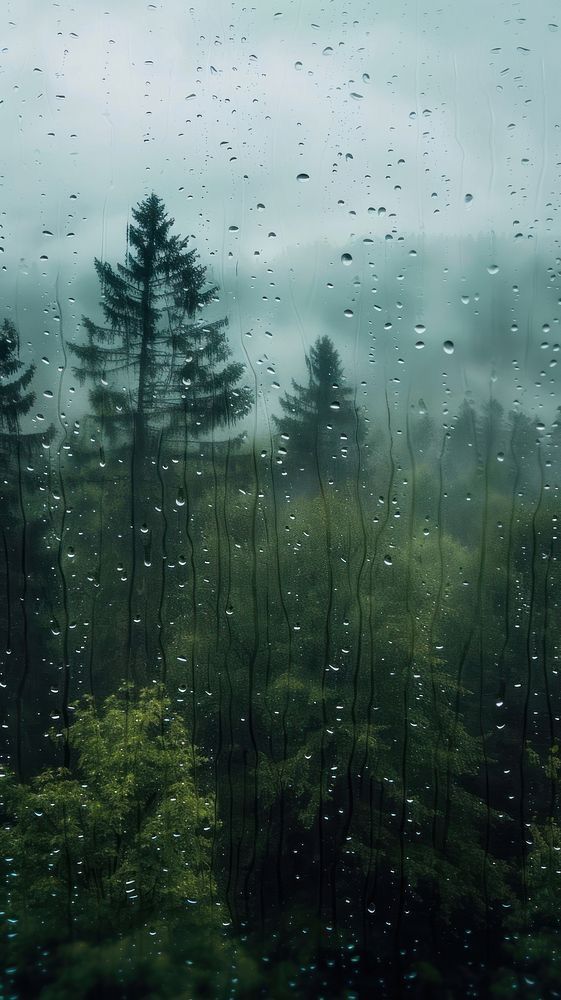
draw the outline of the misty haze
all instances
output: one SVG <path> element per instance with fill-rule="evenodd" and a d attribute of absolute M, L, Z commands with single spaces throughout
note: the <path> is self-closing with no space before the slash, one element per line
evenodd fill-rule
<path fill-rule="evenodd" d="M 5 0 L 1 22 L 0 441 L 1 991 L 7 998 L 414 998 L 561 997 L 559 752 L 561 619 L 558 519 L 561 480 L 560 317 L 561 20 L 553 1 L 428 5 L 300 0 L 182 4 L 173 0 L 112 5 Z"/>

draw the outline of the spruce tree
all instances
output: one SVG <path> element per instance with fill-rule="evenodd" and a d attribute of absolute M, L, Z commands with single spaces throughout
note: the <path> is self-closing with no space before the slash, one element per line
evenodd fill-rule
<path fill-rule="evenodd" d="M 341 359 L 330 337 L 324 336 L 317 339 L 306 356 L 308 380 L 306 386 L 292 380 L 292 392 L 284 394 L 279 401 L 284 415 L 273 418 L 280 437 L 280 446 L 287 454 L 288 465 L 305 474 L 319 473 L 320 477 L 332 475 L 336 465 L 346 458 L 349 450 L 355 444 L 358 430 L 360 440 L 363 436 L 363 423 L 355 408 L 352 398 L 354 393 L 353 388 L 344 384 L 345 379 Z"/>
<path fill-rule="evenodd" d="M 5 318 L 0 329 L 0 456 L 3 472 L 0 483 L 0 510 L 1 528 L 6 559 L 8 550 L 7 529 L 17 522 L 21 468 L 20 469 L 20 451 L 23 443 L 28 444 L 38 436 L 34 434 L 21 435 L 21 418 L 25 416 L 33 405 L 36 396 L 29 388 L 35 370 L 33 364 L 25 367 L 19 358 L 19 337 L 14 323 Z"/>
<path fill-rule="evenodd" d="M 91 383 L 90 400 L 95 413 L 100 419 L 102 436 L 112 437 L 119 448 L 130 446 L 130 563 L 128 571 L 127 648 L 126 677 L 138 675 L 139 664 L 161 662 L 163 655 L 150 622 L 157 601 L 163 604 L 166 584 L 160 568 L 166 564 L 164 535 L 166 519 L 161 517 L 163 442 L 170 441 L 187 455 L 187 443 L 216 428 L 231 425 L 248 412 L 253 401 L 249 388 L 239 385 L 245 368 L 232 360 L 226 337 L 227 319 L 203 320 L 200 314 L 216 300 L 218 287 L 208 284 L 205 267 L 200 264 L 196 250 L 188 248 L 188 240 L 172 233 L 174 220 L 167 215 L 163 201 L 152 192 L 132 210 L 132 222 L 129 227 L 125 262 L 114 267 L 96 258 L 95 267 L 102 289 L 103 325 L 84 316 L 86 342 L 69 345 L 78 362 L 73 372 L 81 383 Z M 188 533 L 189 504 L 185 508 L 185 529 Z M 151 566 L 157 566 L 157 587 Z"/>
<path fill-rule="evenodd" d="M 17 499 L 21 454 L 24 448 L 26 456 L 41 441 L 47 441 L 52 437 L 53 427 L 43 432 L 30 430 L 23 432 L 21 424 L 22 418 L 28 414 L 35 402 L 35 394 L 30 388 L 35 370 L 35 365 L 25 366 L 19 357 L 19 334 L 13 322 L 5 317 L 0 328 L 0 458 L 3 470 L 0 492 L 0 510 L 2 529 L 13 523 L 16 517 Z"/>
<path fill-rule="evenodd" d="M 35 395 L 29 388 L 35 369 L 34 365 L 25 366 L 19 359 L 19 338 L 14 323 L 5 317 L 0 332 L 0 432 L 3 451 L 20 429 L 20 419 L 28 413 L 34 403 Z"/>
<path fill-rule="evenodd" d="M 30 412 L 35 400 L 35 394 L 30 388 L 35 369 L 34 365 L 26 365 L 19 359 L 19 336 L 14 323 L 6 317 L 0 328 L 0 459 L 2 466 L 0 481 L 0 642 L 2 673 L 2 687 L 8 687 L 6 706 L 12 701 L 16 707 L 11 721 L 15 728 L 15 733 L 2 722 L 10 745 L 15 734 L 15 766 L 18 775 L 22 772 L 23 718 L 24 693 L 30 673 L 30 646 L 32 641 L 28 608 L 29 562 L 29 532 L 25 496 L 25 487 L 30 459 L 40 441 L 48 441 L 52 435 L 52 427 L 45 432 L 22 429 L 22 419 Z"/>
<path fill-rule="evenodd" d="M 252 403 L 250 389 L 238 386 L 243 373 L 243 364 L 229 361 L 230 351 L 226 338 L 227 318 L 203 323 L 197 315 L 216 298 L 217 287 L 207 285 L 206 268 L 199 263 L 196 249 L 187 249 L 188 239 L 170 233 L 175 221 L 167 215 L 162 199 L 151 193 L 132 210 L 133 223 L 129 227 L 126 260 L 115 267 L 96 259 L 95 268 L 102 287 L 103 326 L 83 317 L 88 342 L 68 345 L 79 361 L 74 371 L 80 382 L 93 381 L 89 399 L 108 433 L 133 432 L 136 453 L 141 462 L 148 453 L 151 439 L 169 426 L 181 427 L 191 439 L 215 427 L 232 424 L 247 413 Z"/>

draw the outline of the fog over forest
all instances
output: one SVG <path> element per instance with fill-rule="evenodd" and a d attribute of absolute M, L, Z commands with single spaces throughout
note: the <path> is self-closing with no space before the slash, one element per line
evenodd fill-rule
<path fill-rule="evenodd" d="M 156 190 L 221 289 L 220 310 L 230 318 L 233 350 L 254 365 L 270 411 L 274 409 L 275 388 L 304 370 L 304 352 L 322 332 L 334 337 L 350 380 L 366 381 L 367 404 L 375 410 L 382 383 L 397 378 L 401 399 L 429 396 L 443 404 L 442 372 L 446 371 L 451 407 L 467 393 L 486 399 L 491 376 L 497 379 L 494 390 L 507 409 L 517 405 L 550 423 L 555 411 L 551 352 L 557 340 L 559 121 L 553 94 L 558 76 L 556 5 L 529 13 L 509 4 L 428 8 L 417 22 L 403 6 L 356 4 L 340 14 L 309 2 L 251 8 L 218 3 L 211 10 L 172 3 L 98 10 L 84 2 L 37 10 L 31 1 L 8 6 L 2 64 L 5 98 L 0 108 L 6 134 L 15 136 L 2 180 L 4 194 L 2 300 L 32 353 L 61 364 L 57 309 L 67 338 L 74 339 L 82 314 L 94 315 L 99 296 L 92 258 L 122 261 L 130 209 L 146 191 Z M 68 399 L 72 377 L 64 372 L 65 413 L 83 409 L 79 393 Z M 40 383 L 54 392 L 53 371 L 39 368 Z M 451 340 L 455 355 L 442 358 L 442 343 Z M 50 420 L 54 404 L 42 400 L 42 411 Z"/>
<path fill-rule="evenodd" d="M 561 289 L 561 26 L 557 2 L 334 0 L 109 1 L 4 0 L 0 14 L 0 611 L 0 991 L 8 1000 L 205 1000 L 363 999 L 560 998 L 561 554 L 559 549 Z"/>

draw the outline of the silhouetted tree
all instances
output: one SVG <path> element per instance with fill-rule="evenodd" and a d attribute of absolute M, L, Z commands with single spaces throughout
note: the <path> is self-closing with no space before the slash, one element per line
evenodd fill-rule
<path fill-rule="evenodd" d="M 121 444 L 131 443 L 131 478 L 129 491 L 131 539 L 128 605 L 128 664 L 154 657 L 154 632 L 148 627 L 154 600 L 164 601 L 165 581 L 148 585 L 148 567 L 164 562 L 161 518 L 157 514 L 154 496 L 161 500 L 162 437 L 168 432 L 187 446 L 188 441 L 219 426 L 231 425 L 249 411 L 253 400 L 250 389 L 239 385 L 244 365 L 230 360 L 225 318 L 203 322 L 199 314 L 216 299 L 217 287 L 207 283 L 206 271 L 194 249 L 187 249 L 188 239 L 170 233 L 175 221 L 168 217 L 162 200 L 152 192 L 132 210 L 132 223 L 129 227 L 125 262 L 114 267 L 97 259 L 94 264 L 102 287 L 103 326 L 84 316 L 87 342 L 68 345 L 79 362 L 73 370 L 79 381 L 94 383 L 89 394 L 93 408 L 101 420 L 102 438 L 105 431 Z M 134 633 L 132 620 L 144 622 L 144 636 Z"/>
<path fill-rule="evenodd" d="M 293 393 L 285 393 L 279 401 L 284 415 L 273 418 L 281 439 L 280 446 L 287 451 L 289 465 L 295 463 L 301 472 L 308 473 L 318 469 L 321 476 L 333 473 L 335 463 L 346 457 L 349 449 L 356 442 L 357 430 L 361 439 L 363 435 L 363 423 L 353 404 L 353 388 L 344 384 L 345 378 L 339 354 L 330 338 L 324 335 L 313 344 L 306 358 L 308 385 L 302 385 L 292 379 Z"/>
<path fill-rule="evenodd" d="M 2 446 L 10 442 L 20 429 L 20 418 L 30 411 L 36 395 L 29 389 L 35 369 L 34 365 L 25 366 L 19 359 L 19 338 L 14 323 L 5 317 L 0 332 L 0 430 Z"/>
<path fill-rule="evenodd" d="M 45 432 L 22 429 L 21 421 L 34 405 L 35 394 L 30 388 L 35 369 L 34 365 L 26 365 L 19 359 L 19 335 L 12 321 L 5 318 L 0 329 L 0 460 L 2 464 L 2 474 L 0 478 L 0 625 L 2 654 L 12 654 L 9 660 L 2 659 L 2 687 L 8 687 L 5 705 L 15 699 L 15 715 L 10 720 L 16 727 L 15 765 L 17 772 L 22 773 L 23 699 L 30 669 L 30 653 L 31 639 L 28 606 L 30 532 L 26 505 L 24 481 L 31 471 L 30 458 L 41 441 L 48 440 L 52 434 L 52 427 Z M 11 738 L 10 727 L 4 727 Z"/>
<path fill-rule="evenodd" d="M 196 316 L 216 298 L 217 286 L 207 286 L 206 268 L 199 263 L 196 250 L 187 248 L 188 239 L 170 233 L 174 220 L 168 217 L 162 200 L 152 193 L 131 210 L 134 222 L 129 226 L 126 262 L 115 267 L 96 259 L 94 264 L 103 290 L 102 306 L 105 326 L 83 317 L 88 343 L 68 345 L 80 363 L 73 369 L 80 382 L 94 381 L 89 398 L 109 433 L 120 427 L 133 431 L 137 456 L 142 461 L 148 451 L 151 431 L 160 431 L 169 425 L 181 426 L 191 438 L 211 428 L 233 423 L 248 412 L 252 402 L 250 389 L 239 387 L 244 365 L 228 361 L 231 353 L 225 337 L 226 318 L 204 323 Z"/>

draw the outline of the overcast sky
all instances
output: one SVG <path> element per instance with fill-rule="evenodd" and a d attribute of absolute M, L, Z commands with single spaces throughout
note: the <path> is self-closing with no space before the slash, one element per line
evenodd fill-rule
<path fill-rule="evenodd" d="M 458 388 L 488 384 L 508 362 L 508 398 L 517 399 L 516 378 L 529 408 L 552 405 L 554 390 L 535 386 L 539 365 L 534 359 L 543 324 L 549 325 L 551 346 L 558 337 L 553 297 L 541 299 L 558 255 L 561 146 L 561 11 L 557 2 L 446 2 L 261 0 L 257 6 L 220 0 L 192 3 L 133 0 L 3 0 L 0 16 L 0 88 L 3 267 L 0 284 L 1 311 L 15 315 L 32 356 L 61 363 L 57 297 L 66 338 L 75 338 L 82 313 L 95 307 L 92 257 L 122 260 L 129 208 L 154 189 L 164 199 L 181 235 L 190 235 L 224 294 L 221 308 L 229 315 L 234 350 L 252 363 L 267 398 L 301 372 L 304 351 L 321 331 L 332 333 L 354 378 L 364 378 L 373 344 L 381 365 L 368 371 L 368 378 L 389 380 L 394 352 L 404 356 L 410 380 L 443 365 L 442 349 L 452 323 L 459 350 L 445 360 Z M 524 342 L 485 351 L 469 329 L 477 326 L 477 301 L 491 300 L 500 281 L 510 291 L 519 271 L 533 287 L 520 289 L 527 327 Z M 415 348 L 424 325 L 425 352 Z M 513 382 L 512 360 L 520 367 Z"/>

